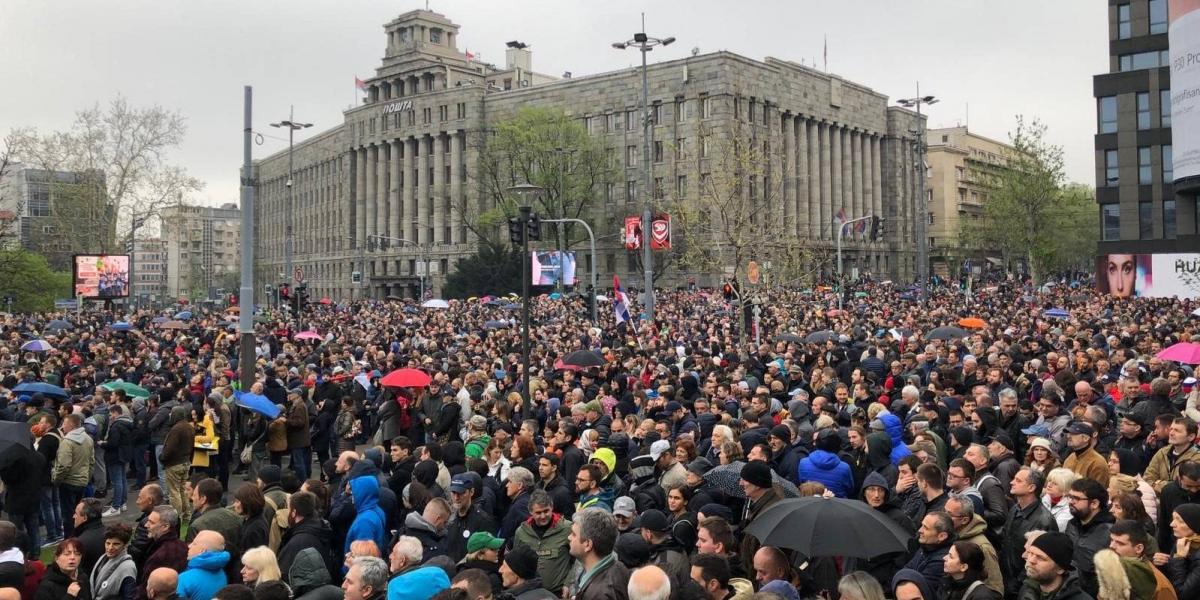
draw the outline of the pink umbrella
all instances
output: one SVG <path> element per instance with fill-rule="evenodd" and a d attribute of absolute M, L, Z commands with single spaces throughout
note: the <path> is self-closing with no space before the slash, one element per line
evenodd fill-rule
<path fill-rule="evenodd" d="M 294 339 L 301 340 L 320 340 L 323 338 L 317 332 L 310 330 L 297 333 Z"/>
<path fill-rule="evenodd" d="M 1186 364 L 1200 364 L 1200 344 L 1185 342 L 1180 342 L 1169 347 L 1158 353 L 1155 357 L 1165 360 L 1178 362 Z"/>

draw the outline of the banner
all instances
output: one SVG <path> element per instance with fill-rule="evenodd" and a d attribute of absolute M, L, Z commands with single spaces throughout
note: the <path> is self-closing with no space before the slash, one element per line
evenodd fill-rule
<path fill-rule="evenodd" d="M 624 241 L 626 250 L 641 250 L 642 234 L 641 217 L 637 216 L 625 217 L 624 226 Z"/>
<path fill-rule="evenodd" d="M 1169 39 L 1171 74 L 1171 111 L 1173 166 L 1174 180 L 1200 175 L 1200 0 L 1172 0 L 1168 2 L 1169 18 Z"/>
<path fill-rule="evenodd" d="M 1097 289 L 1116 298 L 1144 297 L 1165 298 L 1173 297 L 1186 298 L 1200 298 L 1200 254 L 1113 254 L 1098 256 L 1097 261 Z"/>
<path fill-rule="evenodd" d="M 129 255 L 75 255 L 73 263 L 74 296 L 89 299 L 123 298 L 129 296 L 130 260 Z"/>
<path fill-rule="evenodd" d="M 537 286 L 549 286 L 556 285 L 561 278 L 565 285 L 574 285 L 576 281 L 576 262 L 574 252 L 546 251 L 542 252 L 534 251 L 531 258 L 532 269 L 531 284 Z"/>
<path fill-rule="evenodd" d="M 671 224 L 669 215 L 663 214 L 654 218 L 652 221 L 651 234 L 651 250 L 669 250 L 671 247 Z"/>

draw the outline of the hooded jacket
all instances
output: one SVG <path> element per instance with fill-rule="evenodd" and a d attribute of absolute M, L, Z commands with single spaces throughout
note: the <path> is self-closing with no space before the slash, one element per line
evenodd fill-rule
<path fill-rule="evenodd" d="M 1094 595 L 1097 588 L 1094 557 L 1097 552 L 1108 547 L 1110 539 L 1109 531 L 1115 519 L 1105 507 L 1088 522 L 1084 524 L 1075 516 L 1068 522 L 1065 532 L 1074 544 L 1073 565 L 1079 573 L 1079 584 L 1086 593 Z"/>
<path fill-rule="evenodd" d="M 332 581 L 330 570 L 328 565 L 317 549 L 311 548 L 303 548 L 292 562 L 287 572 L 282 573 L 296 596 L 301 595 L 327 584 Z"/>
<path fill-rule="evenodd" d="M 64 435 L 59 447 L 52 473 L 52 478 L 55 483 L 80 487 L 84 487 L 89 483 L 94 461 L 94 446 L 93 441 L 83 427 L 79 427 Z"/>
<path fill-rule="evenodd" d="M 306 519 L 291 526 L 284 532 L 278 556 L 278 563 L 281 573 L 287 575 L 291 573 L 293 564 L 297 559 L 301 552 L 310 548 L 316 550 L 318 556 L 323 559 L 329 572 L 334 572 L 340 562 L 335 563 L 331 552 L 333 535 L 329 525 L 322 519 L 315 517 Z"/>
<path fill-rule="evenodd" d="M 379 506 L 379 482 L 375 476 L 367 475 L 354 478 L 349 483 L 357 515 L 348 529 L 344 545 L 344 552 L 349 552 L 351 543 L 360 540 L 375 541 L 377 548 L 385 548 L 387 543 L 386 530 L 386 517 L 383 510 Z"/>
<path fill-rule="evenodd" d="M 227 578 L 224 569 L 230 559 L 230 554 L 226 551 L 207 551 L 188 560 L 188 569 L 178 575 L 177 593 L 181 599 L 196 600 L 211 600 L 219 589 L 227 585 Z"/>
<path fill-rule="evenodd" d="M 904 428 L 902 421 L 899 417 L 886 410 L 879 412 L 876 418 L 880 420 L 884 425 L 887 433 L 892 441 L 892 447 L 890 452 L 890 456 L 892 463 L 897 465 L 905 457 L 912 454 L 903 440 Z"/>
<path fill-rule="evenodd" d="M 403 572 L 389 580 L 387 587 L 387 600 L 426 600 L 437 593 L 450 587 L 450 579 L 444 570 L 438 567 L 420 567 L 415 569 Z"/>
<path fill-rule="evenodd" d="M 889 489 L 896 485 L 899 474 L 898 468 L 891 460 L 893 442 L 888 434 L 881 432 L 871 433 L 867 438 L 867 460 L 870 467 L 871 473 L 877 473 L 883 476 L 887 482 Z"/>
<path fill-rule="evenodd" d="M 987 528 L 987 523 L 979 514 L 972 515 L 972 520 L 957 533 L 957 541 L 972 542 L 979 546 L 984 555 L 984 565 L 986 577 L 985 584 L 991 589 L 1002 594 L 1004 590 L 1004 583 L 999 563 L 996 549 L 986 536 Z"/>
<path fill-rule="evenodd" d="M 1073 569 L 1067 573 L 1063 582 L 1057 590 L 1047 594 L 1043 594 L 1038 584 L 1031 579 L 1026 579 L 1018 595 L 1018 600 L 1093 600 L 1093 596 L 1085 592 L 1081 587 L 1079 573 Z"/>
<path fill-rule="evenodd" d="M 894 591 L 897 586 L 904 582 L 912 582 L 917 586 L 921 593 L 922 598 L 929 599 L 939 598 L 935 593 L 936 589 L 922 572 L 918 570 L 910 568 L 906 568 L 899 571 L 892 579 L 888 588 L 889 591 Z"/>
<path fill-rule="evenodd" d="M 414 511 L 409 513 L 405 518 L 403 534 L 417 538 L 421 542 L 423 553 L 423 561 L 428 561 L 432 558 L 440 556 L 447 556 L 446 539 L 446 531 L 437 529 L 419 513 Z"/>
<path fill-rule="evenodd" d="M 817 481 L 821 483 L 839 498 L 846 498 L 851 496 L 854 490 L 854 480 L 850 467 L 835 454 L 818 449 L 799 462 L 798 478 L 801 483 L 809 481 Z"/>
<path fill-rule="evenodd" d="M 913 522 L 900 507 L 893 487 L 889 485 L 883 475 L 873 471 L 866 476 L 860 498 L 865 503 L 865 490 L 870 487 L 880 487 L 885 489 L 886 496 L 883 504 L 875 509 L 898 525 L 911 535 L 915 535 L 916 528 Z M 869 559 L 852 559 L 856 562 L 845 571 L 862 570 L 876 578 L 882 586 L 887 586 L 898 571 L 902 568 L 909 558 L 910 552 L 899 552 L 879 556 Z"/>
<path fill-rule="evenodd" d="M 107 437 L 103 445 L 105 450 L 104 457 L 106 464 L 128 464 L 132 459 L 132 452 L 134 430 L 132 418 L 123 414 L 109 424 Z"/>

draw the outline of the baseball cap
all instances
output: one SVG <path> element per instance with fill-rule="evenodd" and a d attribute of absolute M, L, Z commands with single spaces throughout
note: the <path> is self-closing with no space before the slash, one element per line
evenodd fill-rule
<path fill-rule="evenodd" d="M 666 404 L 666 411 L 672 413 L 682 409 L 682 405 L 676 401 L 671 401 Z"/>
<path fill-rule="evenodd" d="M 1045 438 L 1050 438 L 1050 431 L 1047 425 L 1041 424 L 1035 424 L 1027 428 L 1022 429 L 1021 431 L 1024 435 Z"/>
<path fill-rule="evenodd" d="M 663 440 L 658 440 L 652 444 L 649 453 L 652 459 L 657 460 L 664 453 L 670 450 L 670 442 Z"/>
<path fill-rule="evenodd" d="M 617 516 L 628 517 L 633 517 L 635 513 L 635 503 L 633 499 L 627 496 L 623 496 L 616 499 L 613 506 L 613 514 Z"/>
<path fill-rule="evenodd" d="M 472 490 L 476 489 L 476 484 L 477 474 L 472 472 L 456 475 L 452 478 L 448 489 L 452 492 L 462 493 L 468 490 Z"/>
<path fill-rule="evenodd" d="M 642 513 L 640 521 L 640 525 L 642 529 L 654 532 L 665 532 L 670 530 L 670 523 L 668 518 L 663 512 L 656 509 L 651 509 Z"/>
<path fill-rule="evenodd" d="M 498 538 L 487 532 L 475 532 L 468 538 L 467 547 L 467 553 L 473 553 L 485 549 L 500 550 L 506 541 L 502 538 Z"/>
<path fill-rule="evenodd" d="M 1074 421 L 1066 427 L 1066 432 L 1070 434 L 1093 435 L 1095 432 L 1093 426 L 1089 423 L 1082 421 Z"/>

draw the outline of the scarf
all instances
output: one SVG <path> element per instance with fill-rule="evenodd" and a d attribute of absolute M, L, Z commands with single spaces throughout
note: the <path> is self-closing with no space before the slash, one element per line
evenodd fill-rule
<path fill-rule="evenodd" d="M 576 584 L 576 591 L 584 589 L 587 584 L 593 577 L 607 568 L 616 560 L 616 554 L 612 553 L 599 561 L 592 569 L 582 572 Z"/>

